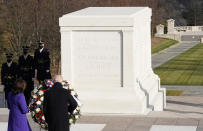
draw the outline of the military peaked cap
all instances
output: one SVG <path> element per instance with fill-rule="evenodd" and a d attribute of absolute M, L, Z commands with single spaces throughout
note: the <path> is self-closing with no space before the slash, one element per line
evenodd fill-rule
<path fill-rule="evenodd" d="M 37 41 L 38 44 L 45 44 L 45 41 L 41 40 Z"/>
<path fill-rule="evenodd" d="M 13 57 L 13 53 L 6 53 L 6 57 L 9 58 Z"/>
<path fill-rule="evenodd" d="M 30 46 L 22 46 L 23 50 L 27 50 L 30 49 Z"/>

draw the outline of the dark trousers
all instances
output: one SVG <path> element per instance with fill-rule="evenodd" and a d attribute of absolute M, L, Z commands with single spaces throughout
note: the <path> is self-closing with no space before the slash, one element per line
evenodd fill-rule
<path fill-rule="evenodd" d="M 6 101 L 8 97 L 8 93 L 10 93 L 6 91 L 4 92 L 5 94 L 5 99 Z"/>
<path fill-rule="evenodd" d="M 46 70 L 41 70 L 39 69 L 37 73 L 37 78 L 39 82 L 39 84 L 40 84 L 46 80 L 47 79 L 51 79 L 51 73 L 50 72 L 46 72 Z"/>
<path fill-rule="evenodd" d="M 28 79 L 30 80 L 26 80 L 27 86 L 24 92 L 24 94 L 26 101 L 27 106 L 29 106 L 31 95 L 32 90 L 33 92 L 34 86 L 34 81 L 33 83 L 32 79 Z"/>
<path fill-rule="evenodd" d="M 11 91 L 12 87 L 11 85 L 5 85 L 4 91 L 5 93 L 5 97 L 6 101 L 8 97 L 8 93 Z"/>

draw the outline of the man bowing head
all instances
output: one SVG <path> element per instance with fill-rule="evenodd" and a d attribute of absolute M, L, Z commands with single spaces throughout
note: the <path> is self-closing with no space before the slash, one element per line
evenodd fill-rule
<path fill-rule="evenodd" d="M 44 111 L 45 119 L 48 124 L 48 130 L 51 131 L 69 131 L 69 118 L 68 113 L 72 114 L 75 109 L 76 109 L 77 105 L 77 103 L 70 93 L 65 89 L 63 88 L 61 83 L 62 81 L 62 76 L 58 75 L 54 78 L 55 81 L 54 86 L 47 91 L 45 92 L 44 97 L 43 109 Z"/>

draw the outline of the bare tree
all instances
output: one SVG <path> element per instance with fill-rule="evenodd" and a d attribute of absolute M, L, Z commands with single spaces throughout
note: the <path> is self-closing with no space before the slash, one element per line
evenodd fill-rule
<path fill-rule="evenodd" d="M 6 25 L 5 29 L 7 38 L 12 50 L 19 56 L 21 52 L 21 45 L 31 45 L 33 49 L 37 47 L 36 41 L 40 39 L 47 41 L 50 52 L 52 65 L 58 74 L 60 71 L 60 37 L 59 18 L 64 14 L 81 9 L 91 6 L 150 6 L 153 10 L 152 22 L 153 28 L 160 22 L 160 17 L 162 17 L 159 11 L 163 11 L 158 8 L 157 0 L 42 0 L 7 0 L 3 3 L 5 8 L 3 12 L 5 12 L 4 18 L 4 25 Z M 0 19 L 2 15 L 1 13 Z"/>
<path fill-rule="evenodd" d="M 4 3 L 5 8 L 4 11 L 6 14 L 4 17 L 4 23 L 6 26 L 5 30 L 8 41 L 10 45 L 12 51 L 13 51 L 19 56 L 21 52 L 21 49 L 22 45 L 29 45 L 32 35 L 32 30 L 30 26 L 31 21 L 29 19 L 29 15 L 28 17 L 27 10 L 28 10 L 27 5 L 29 4 L 28 1 L 24 0 L 15 0 L 11 1 L 8 1 Z"/>

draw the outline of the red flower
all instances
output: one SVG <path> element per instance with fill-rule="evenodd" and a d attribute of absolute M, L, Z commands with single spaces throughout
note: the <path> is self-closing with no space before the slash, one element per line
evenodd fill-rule
<path fill-rule="evenodd" d="M 48 90 L 49 89 L 43 89 L 42 91 L 44 92 Z"/>

